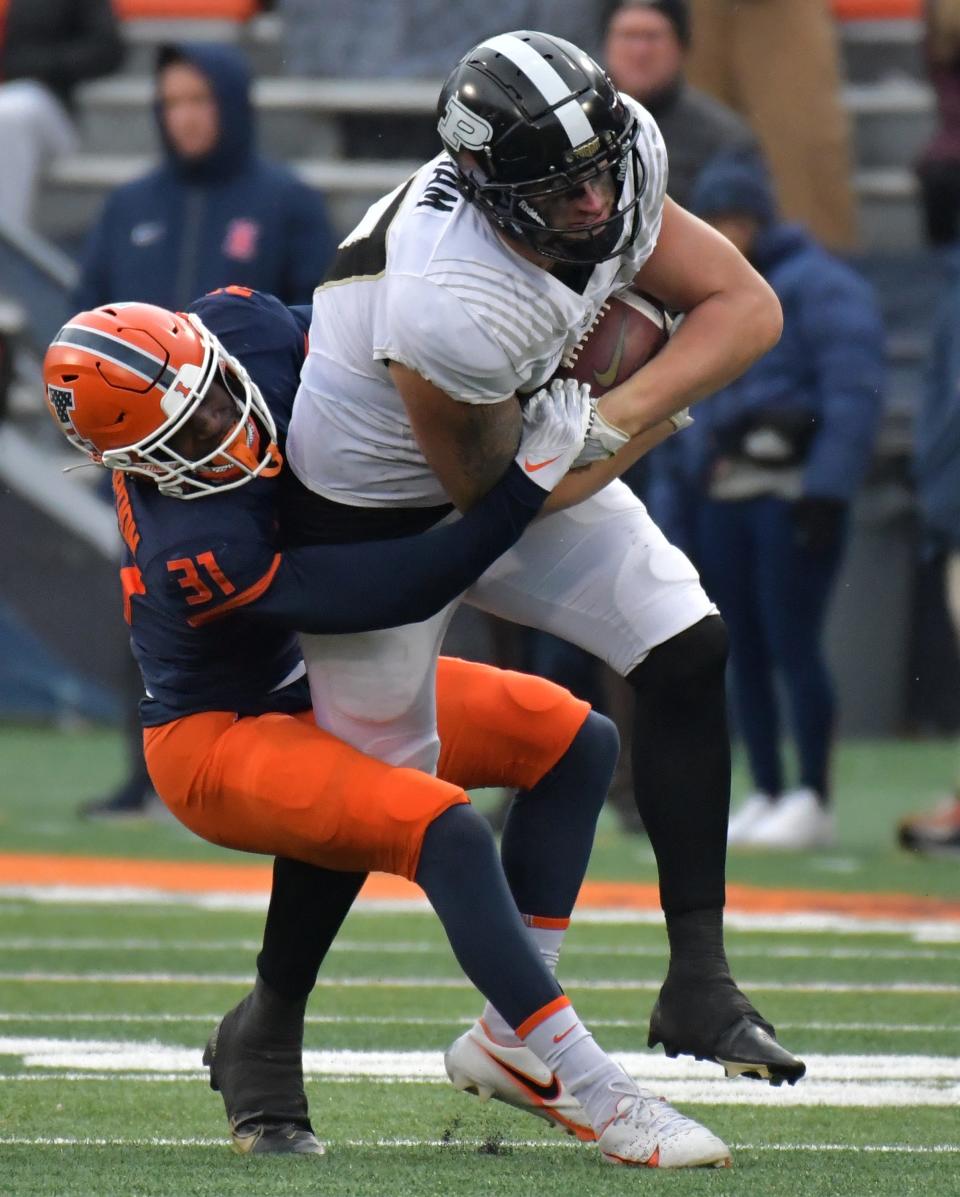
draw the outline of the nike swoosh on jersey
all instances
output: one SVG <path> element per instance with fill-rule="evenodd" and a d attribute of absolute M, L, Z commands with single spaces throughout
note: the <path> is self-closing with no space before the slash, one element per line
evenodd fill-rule
<path fill-rule="evenodd" d="M 560 1083 L 556 1076 L 552 1074 L 549 1082 L 541 1083 L 525 1073 L 514 1068 L 506 1062 L 488 1052 L 489 1057 L 504 1070 L 511 1078 L 545 1102 L 556 1100 L 561 1094 L 561 1088 Z"/>
<path fill-rule="evenodd" d="M 537 471 L 557 461 L 560 455 L 558 454 L 553 458 L 534 463 L 525 457 L 524 462 L 524 468 L 527 472 L 532 473 Z"/>
<path fill-rule="evenodd" d="M 610 366 L 604 371 L 594 371 L 594 379 L 599 386 L 606 387 L 612 386 L 617 376 L 622 359 L 625 346 L 626 324 L 625 318 L 621 316 L 621 320 L 618 338 Z"/>

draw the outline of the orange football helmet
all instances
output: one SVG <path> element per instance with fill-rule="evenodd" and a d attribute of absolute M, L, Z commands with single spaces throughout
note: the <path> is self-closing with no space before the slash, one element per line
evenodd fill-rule
<path fill-rule="evenodd" d="M 274 419 L 260 392 L 240 362 L 230 355 L 194 314 L 174 313 L 145 303 L 110 304 L 72 317 L 60 330 L 46 352 L 43 369 L 46 400 L 53 419 L 69 441 L 93 461 L 113 469 L 148 476 L 165 493 L 185 500 L 242 486 L 256 477 L 276 475 L 282 464 Z M 237 404 L 237 419 L 215 450 L 194 461 L 177 452 L 171 442 L 189 422 L 207 395 L 214 380 L 219 380 Z"/>

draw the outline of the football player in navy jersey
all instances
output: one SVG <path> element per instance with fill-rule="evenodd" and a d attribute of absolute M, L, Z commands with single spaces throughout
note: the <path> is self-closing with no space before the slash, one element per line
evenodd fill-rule
<path fill-rule="evenodd" d="M 367 757 L 316 726 L 295 632 L 352 633 L 425 620 L 443 607 L 519 537 L 582 448 L 590 408 L 577 382 L 555 383 L 529 401 L 515 463 L 468 515 L 419 535 L 370 542 L 286 549 L 277 537 L 276 490 L 283 463 L 281 444 L 304 346 L 303 319 L 268 297 L 232 287 L 201 300 L 188 315 L 139 304 L 116 304 L 76 315 L 58 332 L 44 360 L 45 393 L 52 416 L 73 445 L 112 471 L 122 541 L 124 610 L 147 695 L 141 707 L 147 765 L 160 798 L 185 825 L 213 843 L 278 856 L 292 871 L 305 870 L 314 894 L 319 869 L 336 901 L 353 896 L 366 871 L 376 868 L 416 880 L 430 897 L 463 970 L 487 998 L 486 1024 L 518 1039 L 516 1054 L 539 1061 L 538 1076 L 510 1067 L 510 1051 L 494 1059 L 469 1035 L 450 1079 L 464 1088 L 485 1068 L 500 1077 L 499 1095 L 592 1140 L 609 1161 L 645 1166 L 682 1167 L 729 1164 L 729 1150 L 715 1135 L 640 1088 L 598 1047 L 558 985 L 549 964 L 581 883 L 617 743 L 611 725 L 550 683 L 462 662 L 445 662 L 441 704 L 445 754 L 436 777 Z M 290 988 L 290 970 L 313 905 L 300 908 L 292 942 L 289 912 L 271 907 L 255 988 L 217 1027 L 205 1053 L 213 1087 L 222 1090 L 236 1149 L 323 1154 L 309 1121 L 301 1067 L 304 1006 L 317 969 L 310 955 L 306 989 Z M 488 826 L 470 807 L 465 785 L 512 784 L 523 789 L 505 833 L 501 866 Z"/>

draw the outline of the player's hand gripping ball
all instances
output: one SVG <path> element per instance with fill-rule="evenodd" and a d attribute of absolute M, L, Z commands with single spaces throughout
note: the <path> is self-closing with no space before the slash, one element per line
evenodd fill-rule
<path fill-rule="evenodd" d="M 574 464 L 575 469 L 612 456 L 630 440 L 628 434 L 608 423 L 596 408 L 597 400 L 608 391 L 624 382 L 652 359 L 668 341 L 673 323 L 664 309 L 654 301 L 630 290 L 610 297 L 579 343 L 564 357 L 554 377 L 564 379 L 572 378 L 590 386 L 592 413 L 584 448 Z M 693 421 L 685 409 L 669 418 L 678 431 Z"/>

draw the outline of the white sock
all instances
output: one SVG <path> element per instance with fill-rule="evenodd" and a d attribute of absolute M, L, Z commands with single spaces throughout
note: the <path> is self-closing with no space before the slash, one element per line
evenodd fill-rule
<path fill-rule="evenodd" d="M 555 1074 L 580 1103 L 598 1134 L 616 1114 L 618 1103 L 633 1084 L 621 1068 L 597 1044 L 566 997 L 559 997 L 525 1021 L 518 1030 L 523 1043 Z M 611 1087 L 615 1082 L 621 1082 L 615 1089 Z"/>
<path fill-rule="evenodd" d="M 570 919 L 548 919 L 537 916 L 521 915 L 529 933 L 551 973 L 555 975 L 562 944 Z M 491 1038 L 497 1043 L 503 1046 L 521 1046 L 521 1041 L 515 1031 L 492 1004 L 488 1001 L 485 1005 L 481 1018 Z"/>

